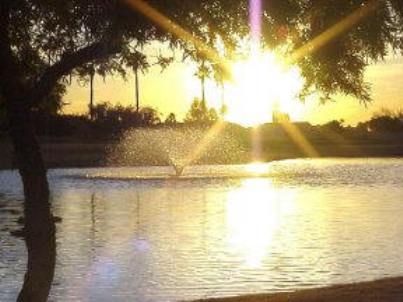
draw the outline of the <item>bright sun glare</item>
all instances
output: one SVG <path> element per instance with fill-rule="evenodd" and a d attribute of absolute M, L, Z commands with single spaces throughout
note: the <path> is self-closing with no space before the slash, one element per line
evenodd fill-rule
<path fill-rule="evenodd" d="M 304 82 L 299 69 L 295 66 L 286 66 L 274 53 L 268 52 L 256 52 L 247 60 L 237 62 L 233 64 L 233 81 L 226 86 L 227 96 L 226 95 L 228 109 L 226 117 L 227 120 L 247 126 L 252 126 L 271 121 L 273 110 L 289 114 L 292 119 L 298 119 L 301 109 L 301 105 L 297 97 L 303 86 Z"/>

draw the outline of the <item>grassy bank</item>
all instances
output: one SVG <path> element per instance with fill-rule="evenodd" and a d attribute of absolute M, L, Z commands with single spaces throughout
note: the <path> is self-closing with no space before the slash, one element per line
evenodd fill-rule
<path fill-rule="evenodd" d="M 305 290 L 276 294 L 264 294 L 236 297 L 218 299 L 198 300 L 205 302 L 403 302 L 403 278 L 392 278 L 368 282 L 358 283 L 354 284 L 340 285 L 323 288 Z"/>

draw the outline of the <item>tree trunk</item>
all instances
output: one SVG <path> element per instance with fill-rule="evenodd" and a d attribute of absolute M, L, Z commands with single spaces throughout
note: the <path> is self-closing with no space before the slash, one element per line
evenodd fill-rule
<path fill-rule="evenodd" d="M 135 91 L 136 107 L 136 112 L 138 113 L 140 108 L 140 104 L 139 85 L 139 81 L 138 68 L 136 68 L 135 71 Z"/>
<path fill-rule="evenodd" d="M 94 78 L 95 74 L 94 71 L 91 71 L 90 76 L 90 119 L 93 120 L 94 118 L 94 84 Z"/>
<path fill-rule="evenodd" d="M 25 199 L 24 206 L 24 235 L 28 252 L 28 264 L 23 286 L 17 301 L 32 301 L 39 302 L 46 301 L 48 296 L 53 279 L 56 254 L 55 229 L 55 224 L 51 213 L 49 199 L 49 187 L 47 179 L 46 171 L 38 142 L 35 136 L 31 119 L 30 110 L 25 106 L 23 101 L 9 102 L 8 111 L 10 123 L 10 135 L 13 142 L 19 171 L 23 182 Z"/>

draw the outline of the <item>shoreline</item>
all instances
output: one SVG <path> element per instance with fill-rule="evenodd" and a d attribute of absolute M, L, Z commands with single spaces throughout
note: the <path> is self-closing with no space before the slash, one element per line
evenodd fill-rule
<path fill-rule="evenodd" d="M 103 167 L 108 166 L 108 151 L 114 144 L 113 142 L 100 141 L 96 142 L 47 142 L 41 143 L 42 152 L 44 157 L 45 163 L 48 168 L 73 168 L 96 167 Z M 354 143 L 341 145 L 335 144 L 313 144 L 313 146 L 321 157 L 328 158 L 383 158 L 388 157 L 399 158 L 403 157 L 403 142 L 391 144 L 374 143 L 362 144 Z M 279 160 L 299 158 L 307 158 L 306 154 L 300 150 L 297 146 L 286 144 L 272 144 L 262 149 L 262 162 L 267 162 Z M 13 148 L 10 143 L 0 142 L 0 170 L 12 169 L 16 167 L 15 160 L 13 153 Z M 250 162 L 250 154 L 247 153 L 241 162 L 233 162 L 233 164 Z M 212 162 L 204 164 L 231 164 L 228 162 Z M 147 163 L 139 162 L 133 165 L 146 165 Z M 117 166 L 125 166 L 118 163 Z M 129 166 L 134 164 L 128 164 Z"/>
<path fill-rule="evenodd" d="M 222 298 L 216 298 L 195 300 L 191 302 L 403 302 L 403 277 L 394 277 L 370 281 L 337 285 L 308 289 L 298 290 L 291 292 L 269 294 L 261 294 Z"/>

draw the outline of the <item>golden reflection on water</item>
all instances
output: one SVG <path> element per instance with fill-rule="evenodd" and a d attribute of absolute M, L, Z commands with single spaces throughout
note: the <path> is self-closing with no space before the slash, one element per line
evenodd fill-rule
<path fill-rule="evenodd" d="M 281 190 L 275 187 L 270 179 L 264 178 L 253 178 L 243 180 L 240 187 L 232 191 L 228 192 L 227 197 L 226 211 L 227 225 L 227 239 L 230 248 L 244 257 L 246 266 L 251 267 L 257 267 L 261 266 L 263 259 L 269 256 L 270 251 L 270 247 L 284 219 L 284 215 L 293 211 L 294 205 L 294 200 L 292 192 Z"/>
<path fill-rule="evenodd" d="M 255 162 L 247 165 L 246 164 L 245 170 L 251 174 L 257 176 L 265 174 L 269 172 L 269 166 L 267 163 Z"/>
<path fill-rule="evenodd" d="M 170 168 L 148 168 L 150 175 L 157 175 L 157 180 L 132 181 L 56 178 L 58 187 L 53 193 L 55 214 L 63 218 L 62 223 L 58 224 L 58 262 L 53 297 L 57 300 L 74 300 L 115 301 L 117 297 L 130 297 L 137 301 L 181 301 L 212 297 L 294 290 L 298 288 L 362 281 L 401 274 L 403 247 L 396 238 L 403 238 L 401 190 L 402 161 L 355 160 L 297 160 L 237 167 L 227 166 L 207 167 L 189 167 L 182 178 L 161 181 L 159 176 L 171 174 Z M 110 168 L 96 170 L 97 174 L 122 175 Z M 145 172 L 142 168 L 127 169 L 135 176 Z M 14 275 L 12 280 L 1 283 L 0 290 L 16 280 Z M 222 175 L 234 175 L 246 177 L 222 178 Z M 16 262 L 23 258 L 24 254 L 17 254 Z M 200 175 L 218 175 L 201 179 Z M 352 172 L 360 174 L 352 178 Z"/>

